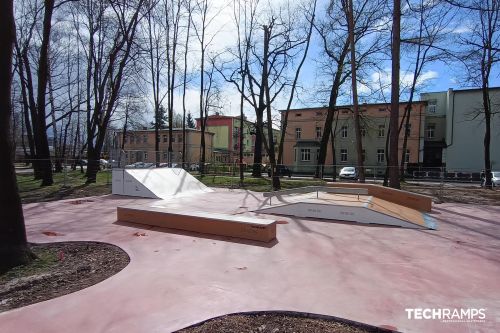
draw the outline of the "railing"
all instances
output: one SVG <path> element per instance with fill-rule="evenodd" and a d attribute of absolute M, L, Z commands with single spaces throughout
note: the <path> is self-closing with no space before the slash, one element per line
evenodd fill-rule
<path fill-rule="evenodd" d="M 316 198 L 319 199 L 319 193 L 322 192 L 338 194 L 342 194 L 357 195 L 359 200 L 359 195 L 368 195 L 368 189 L 360 188 L 335 188 L 323 186 L 308 186 L 304 187 L 284 190 L 268 192 L 264 192 L 263 195 L 264 197 L 269 198 L 269 205 L 271 205 L 271 198 L 277 196 L 293 194 L 302 194 L 307 193 L 316 192 Z"/>

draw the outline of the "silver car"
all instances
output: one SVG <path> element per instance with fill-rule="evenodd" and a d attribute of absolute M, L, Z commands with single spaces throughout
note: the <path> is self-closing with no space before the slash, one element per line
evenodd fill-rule
<path fill-rule="evenodd" d="M 492 171 L 492 185 L 495 187 L 500 185 L 500 171 Z M 486 179 L 485 180 L 484 174 L 482 174 L 481 181 L 481 187 L 484 187 Z"/>
<path fill-rule="evenodd" d="M 344 179 L 357 179 L 358 177 L 358 172 L 356 168 L 354 167 L 343 167 L 340 172 L 339 174 L 339 178 Z"/>

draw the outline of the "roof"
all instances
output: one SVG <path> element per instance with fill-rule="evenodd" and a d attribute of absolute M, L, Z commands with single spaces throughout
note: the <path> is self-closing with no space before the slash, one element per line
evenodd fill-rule
<path fill-rule="evenodd" d="M 311 107 L 291 109 L 289 111 L 295 112 L 300 111 L 304 111 L 323 110 L 327 110 L 329 106 L 324 106 L 320 107 Z M 367 106 L 389 106 L 392 104 L 390 103 L 360 103 L 359 106 L 361 108 Z M 352 108 L 354 106 L 350 104 L 346 104 L 348 105 L 336 105 L 335 108 L 336 109 Z M 427 104 L 427 101 L 412 101 L 412 104 Z M 400 101 L 399 105 L 400 104 L 406 104 L 409 102 L 407 101 Z M 279 110 L 279 112 L 284 112 L 287 110 Z"/>
<path fill-rule="evenodd" d="M 448 91 L 452 91 L 457 93 L 464 92 L 480 91 L 483 89 L 479 88 L 471 88 L 455 89 L 451 88 L 447 91 L 435 91 L 423 92 L 419 94 L 421 95 L 428 94 L 443 93 L 447 93 Z M 489 90 L 500 90 L 500 87 L 489 87 Z"/>
<path fill-rule="evenodd" d="M 155 129 L 144 129 L 140 130 L 127 130 L 127 133 L 150 132 L 155 132 Z M 186 132 L 201 132 L 201 130 L 190 128 L 185 128 Z M 172 131 L 175 132 L 181 132 L 184 130 L 181 128 L 173 128 Z M 159 129 L 159 132 L 163 134 L 165 132 L 169 132 L 168 128 L 166 129 Z M 214 135 L 214 133 L 213 132 L 205 131 L 205 134 L 209 134 Z M 115 132 L 121 133 L 124 131 L 119 130 Z"/>

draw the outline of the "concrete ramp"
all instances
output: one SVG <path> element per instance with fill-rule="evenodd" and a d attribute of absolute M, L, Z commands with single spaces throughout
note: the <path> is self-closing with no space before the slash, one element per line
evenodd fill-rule
<path fill-rule="evenodd" d="M 115 194 L 160 199 L 168 199 L 173 197 L 188 196 L 213 191 L 183 169 L 179 168 L 156 168 L 152 169 L 113 169 L 112 174 L 112 193 Z"/>
<path fill-rule="evenodd" d="M 301 217 L 306 218 L 314 218 L 353 222 L 369 224 L 376 224 L 396 226 L 419 229 L 436 229 L 436 225 L 433 219 L 428 215 L 415 209 L 404 206 L 368 195 L 357 195 L 322 193 L 318 194 L 306 194 L 283 197 L 277 197 L 278 203 L 264 207 L 256 212 L 259 213 Z"/>

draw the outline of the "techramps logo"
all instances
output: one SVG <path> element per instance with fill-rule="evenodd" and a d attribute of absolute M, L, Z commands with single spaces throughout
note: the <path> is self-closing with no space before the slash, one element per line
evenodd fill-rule
<path fill-rule="evenodd" d="M 444 323 L 484 323 L 486 319 L 486 309 L 482 308 L 405 308 L 409 320 L 439 320 Z"/>

